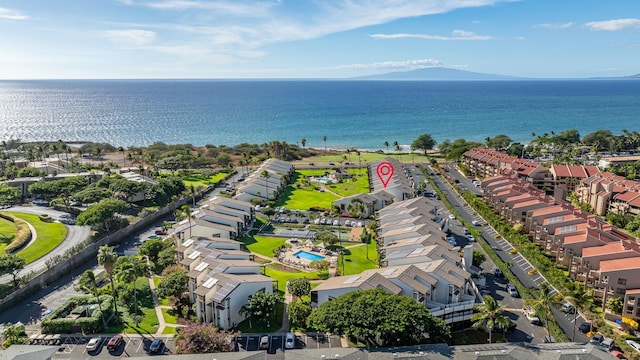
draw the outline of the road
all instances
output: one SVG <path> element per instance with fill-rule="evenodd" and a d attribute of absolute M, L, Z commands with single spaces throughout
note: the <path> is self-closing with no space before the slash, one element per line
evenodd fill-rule
<path fill-rule="evenodd" d="M 67 250 L 80 243 L 89 237 L 91 232 L 90 227 L 86 226 L 64 225 L 67 229 L 67 236 L 58 246 L 45 256 L 31 263 L 26 265 L 20 274 L 24 275 L 30 272 L 39 272 L 46 269 L 46 262 L 48 258 L 57 255 L 63 255 Z M 54 210 L 50 208 L 33 206 L 34 207 L 20 206 L 14 206 L 7 211 L 12 212 L 18 212 L 41 215 L 42 214 L 47 214 L 55 219 L 60 219 L 60 216 L 67 213 Z M 4 284 L 12 281 L 12 277 L 9 275 L 0 276 L 0 283 Z"/>
<path fill-rule="evenodd" d="M 494 236 L 498 234 L 491 226 L 488 225 L 478 228 L 482 233 L 483 238 L 503 261 L 511 263 L 510 270 L 520 281 L 527 289 L 538 289 L 543 282 L 547 282 L 545 278 L 540 274 L 529 275 L 528 273 L 533 267 L 520 253 L 510 254 L 513 246 L 501 237 L 497 238 Z M 446 195 L 447 199 L 461 216 L 470 223 L 475 220 L 480 220 L 483 224 L 484 221 L 462 198 L 458 196 L 456 190 L 440 175 L 431 176 L 440 190 Z M 559 325 L 563 330 L 569 339 L 573 339 L 574 328 L 574 324 L 579 324 L 586 321 L 584 317 L 580 314 L 574 321 L 574 315 L 566 314 L 559 311 L 555 306 L 560 304 L 553 304 L 552 311 Z M 446 174 L 452 178 L 457 180 L 462 184 L 471 184 L 471 180 L 467 178 L 456 169 L 451 167 L 446 167 Z M 586 335 L 576 330 L 574 341 L 583 343 L 589 341 Z M 472 185 L 468 189 L 476 190 L 475 194 L 481 194 L 480 190 Z M 553 293 L 558 292 L 554 288 Z"/>

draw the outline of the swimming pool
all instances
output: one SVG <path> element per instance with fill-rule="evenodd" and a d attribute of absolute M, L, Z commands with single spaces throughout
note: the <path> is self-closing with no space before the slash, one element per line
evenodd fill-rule
<path fill-rule="evenodd" d="M 323 260 L 326 258 L 323 256 L 304 251 L 301 250 L 293 254 L 296 257 L 309 260 L 312 261 L 318 261 Z"/>
<path fill-rule="evenodd" d="M 314 181 L 319 182 L 325 184 L 329 184 L 333 182 L 331 179 L 323 177 L 319 177 L 314 179 L 316 180 Z"/>

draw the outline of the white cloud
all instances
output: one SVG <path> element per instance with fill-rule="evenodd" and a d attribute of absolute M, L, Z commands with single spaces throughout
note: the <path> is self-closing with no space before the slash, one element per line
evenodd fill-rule
<path fill-rule="evenodd" d="M 29 19 L 29 16 L 23 14 L 19 11 L 6 8 L 0 7 L 0 19 L 17 20 L 25 20 Z"/>
<path fill-rule="evenodd" d="M 453 30 L 451 36 L 432 35 L 424 34 L 374 34 L 369 36 L 373 38 L 379 40 L 394 39 L 409 38 L 413 38 L 431 40 L 449 41 L 456 40 L 490 40 L 494 37 L 488 36 L 478 35 L 472 32 L 461 30 Z"/>
<path fill-rule="evenodd" d="M 444 65 L 441 61 L 434 59 L 418 59 L 416 60 L 394 61 L 379 62 L 367 64 L 350 64 L 337 66 L 335 69 L 346 70 L 368 70 L 391 69 L 413 70 L 418 69 L 436 67 L 440 67 Z"/>
<path fill-rule="evenodd" d="M 156 33 L 152 31 L 136 29 L 128 29 L 126 30 L 111 30 L 102 32 L 102 36 L 103 36 L 115 42 L 136 45 L 143 45 L 151 43 L 155 40 Z"/>
<path fill-rule="evenodd" d="M 541 28 L 556 29 L 560 30 L 562 29 L 566 29 L 570 27 L 575 23 L 572 22 L 567 22 L 563 23 L 543 23 L 534 25 L 535 28 Z"/>
<path fill-rule="evenodd" d="M 630 28 L 640 28 L 640 19 L 630 18 L 624 19 L 618 19 L 603 21 L 590 22 L 585 24 L 588 29 L 596 31 L 616 31 L 625 29 Z"/>
<path fill-rule="evenodd" d="M 182 11 L 187 10 L 207 10 L 214 11 L 219 14 L 227 14 L 251 17 L 258 17 L 266 15 L 269 9 L 276 4 L 273 3 L 259 2 L 248 4 L 244 4 L 236 2 L 218 1 L 175 0 L 165 0 L 163 1 L 151 1 L 143 3 L 141 5 L 151 8 L 162 10 L 178 10 Z"/>

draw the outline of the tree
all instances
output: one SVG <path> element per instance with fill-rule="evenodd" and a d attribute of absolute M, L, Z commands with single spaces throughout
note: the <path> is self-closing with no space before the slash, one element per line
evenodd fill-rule
<path fill-rule="evenodd" d="M 260 177 L 265 179 L 266 192 L 265 196 L 266 200 L 269 200 L 270 199 L 269 190 L 269 183 L 268 179 L 271 177 L 271 173 L 267 170 L 265 169 L 260 173 Z"/>
<path fill-rule="evenodd" d="M 476 250 L 474 250 L 472 256 L 472 265 L 475 266 L 479 267 L 486 259 L 485 255 L 481 252 Z"/>
<path fill-rule="evenodd" d="M 327 140 L 327 136 L 325 135 L 324 134 L 323 139 L 325 150 L 325 151 L 327 150 L 327 146 L 326 144 Z"/>
<path fill-rule="evenodd" d="M 189 237 L 191 237 L 191 222 L 192 218 L 191 209 L 189 205 L 185 204 L 179 208 L 174 211 L 174 214 L 176 221 L 180 222 L 184 220 L 188 220 L 189 226 Z"/>
<path fill-rule="evenodd" d="M 510 320 L 507 316 L 503 315 L 504 308 L 500 305 L 490 296 L 483 296 L 483 304 L 474 305 L 474 310 L 477 311 L 472 317 L 473 326 L 478 326 L 483 328 L 489 332 L 489 343 L 491 343 L 492 331 L 495 326 L 502 328 L 509 326 Z"/>
<path fill-rule="evenodd" d="M 333 233 L 328 231 L 320 231 L 322 232 L 317 232 L 315 235 L 315 239 L 323 242 L 328 245 L 335 245 L 338 241 L 339 240 L 337 236 Z"/>
<path fill-rule="evenodd" d="M 14 287 L 18 287 L 18 281 L 17 277 L 19 272 L 24 268 L 25 263 L 25 259 L 14 254 L 2 254 L 0 257 L 0 275 L 8 274 L 12 275 Z"/>
<path fill-rule="evenodd" d="M 118 213 L 122 213 L 127 208 L 127 204 L 125 201 L 117 199 L 108 199 L 90 206 L 77 217 L 77 225 L 89 225 L 98 228 L 103 228 L 107 231 L 110 231 L 114 224 L 116 224 L 119 219 L 114 216 Z"/>
<path fill-rule="evenodd" d="M 125 150 L 122 146 L 120 146 L 116 149 L 122 154 L 123 160 L 123 167 L 126 167 L 126 163 Z"/>
<path fill-rule="evenodd" d="M 621 314 L 622 310 L 624 306 L 624 302 L 622 298 L 620 297 L 613 297 L 607 300 L 607 308 L 609 308 L 613 313 L 617 314 Z"/>
<path fill-rule="evenodd" d="M 487 147 L 488 147 L 495 150 L 500 150 L 505 149 L 509 146 L 512 141 L 508 136 L 504 134 L 500 134 L 492 138 L 487 138 Z"/>
<path fill-rule="evenodd" d="M 241 307 L 239 313 L 247 318 L 249 318 L 250 328 L 252 328 L 252 320 L 268 325 L 275 315 L 275 310 L 281 301 L 280 297 L 276 294 L 270 294 L 263 292 L 257 292 L 256 294 L 250 295 L 246 304 Z"/>
<path fill-rule="evenodd" d="M 350 202 L 347 206 L 347 210 L 350 215 L 359 219 L 360 219 L 366 214 L 365 212 L 365 208 L 364 204 L 361 199 L 355 198 L 350 201 Z"/>
<path fill-rule="evenodd" d="M 108 273 L 112 290 L 114 309 L 116 319 L 118 319 L 119 313 L 118 315 L 116 290 L 114 280 L 114 267 L 117 260 L 118 256 L 114 249 L 114 247 L 105 245 L 99 247 L 99 250 L 97 256 L 97 260 L 100 265 L 104 266 L 105 270 Z"/>
<path fill-rule="evenodd" d="M 140 248 L 140 254 L 148 256 L 150 261 L 156 262 L 158 258 L 158 254 L 166 247 L 161 239 L 147 239 Z"/>
<path fill-rule="evenodd" d="M 320 307 L 312 312 L 307 321 L 308 326 L 317 331 L 343 335 L 351 335 L 363 339 L 368 343 L 377 346 L 384 347 L 406 345 L 414 345 L 436 340 L 444 341 L 450 337 L 450 329 L 442 319 L 434 318 L 426 307 L 410 297 L 389 293 L 382 289 L 377 288 L 368 290 L 348 292 L 331 301 L 324 302 Z"/>
<path fill-rule="evenodd" d="M 175 350 L 176 354 L 202 354 L 209 353 L 230 352 L 234 351 L 234 344 L 232 340 L 240 334 L 230 332 L 222 331 L 210 324 L 203 324 L 189 323 L 184 327 L 177 328 L 175 342 Z"/>
<path fill-rule="evenodd" d="M 299 298 L 305 295 L 309 295 L 311 290 L 311 286 L 309 280 L 305 278 L 293 278 L 288 281 L 287 285 L 287 289 L 294 297 Z"/>
<path fill-rule="evenodd" d="M 572 341 L 575 341 L 575 333 L 577 325 L 577 318 L 579 313 L 578 309 L 585 309 L 590 308 L 593 302 L 593 298 L 590 291 L 585 290 L 583 284 L 580 282 L 566 282 L 566 288 L 565 301 L 569 302 L 573 306 L 575 310 L 573 324 L 573 330 Z"/>
<path fill-rule="evenodd" d="M 302 138 L 300 142 L 303 148 L 305 148 L 307 140 L 304 138 Z"/>
<path fill-rule="evenodd" d="M 94 273 L 91 269 L 87 269 L 80 277 L 78 283 L 78 288 L 83 289 L 95 296 L 97 301 L 103 324 L 104 327 L 106 327 L 106 322 L 103 311 L 101 307 L 101 302 L 99 298 L 99 291 L 97 282 Z"/>
<path fill-rule="evenodd" d="M 289 304 L 287 309 L 288 311 L 290 322 L 294 325 L 298 327 L 305 327 L 308 318 L 312 311 L 311 307 L 309 303 L 302 300 L 298 300 Z"/>
<path fill-rule="evenodd" d="M 267 216 L 270 220 L 272 217 L 275 213 L 275 209 L 269 207 L 261 210 L 262 214 Z"/>
<path fill-rule="evenodd" d="M 534 307 L 540 309 L 537 315 L 542 317 L 542 320 L 544 323 L 547 334 L 550 338 L 550 322 L 553 315 L 552 315 L 550 307 L 550 300 L 553 289 L 548 283 L 544 282 L 540 286 L 537 299 L 531 299 L 524 302 Z"/>
<path fill-rule="evenodd" d="M 96 203 L 109 198 L 113 196 L 113 192 L 107 188 L 105 188 L 94 186 L 89 186 L 83 190 L 79 191 L 72 195 L 72 198 L 84 204 Z"/>
<path fill-rule="evenodd" d="M 133 310 L 136 328 L 138 325 L 138 310 L 136 284 L 138 274 L 135 265 L 131 262 L 127 261 L 122 263 L 117 267 L 115 272 L 115 276 L 118 281 L 123 282 L 128 284 L 132 284 L 133 288 L 134 297 L 134 301 L 133 305 L 134 311 Z"/>
<path fill-rule="evenodd" d="M 388 141 L 386 141 L 382 144 L 385 146 L 387 150 L 386 152 L 388 153 L 389 151 L 389 145 L 390 145 Z"/>
<path fill-rule="evenodd" d="M 427 155 L 427 150 L 431 150 L 436 145 L 436 141 L 434 140 L 433 139 L 431 135 L 427 133 L 420 135 L 416 140 L 415 139 L 411 145 L 412 148 L 419 149 L 424 151 L 424 155 Z"/>
<path fill-rule="evenodd" d="M 325 260 L 314 260 L 309 263 L 309 267 L 313 269 L 315 269 L 319 271 L 325 271 L 329 269 L 330 265 L 329 261 Z"/>
<path fill-rule="evenodd" d="M 179 298 L 187 289 L 188 278 L 186 270 L 178 270 L 170 273 L 162 279 L 158 286 L 157 291 L 158 296 L 162 298 L 167 298 L 173 296 Z"/>
<path fill-rule="evenodd" d="M 0 205 L 12 205 L 17 204 L 20 199 L 21 194 L 19 188 L 9 186 L 4 184 L 0 184 Z"/>

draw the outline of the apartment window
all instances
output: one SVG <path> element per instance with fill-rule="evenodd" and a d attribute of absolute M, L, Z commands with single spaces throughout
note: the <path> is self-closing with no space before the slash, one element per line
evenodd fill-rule
<path fill-rule="evenodd" d="M 619 278 L 618 281 L 618 285 L 626 285 L 626 279 Z"/>
<path fill-rule="evenodd" d="M 635 302 L 635 296 L 629 296 L 628 299 L 628 301 Z"/>
<path fill-rule="evenodd" d="M 625 293 L 625 289 L 623 288 L 616 288 L 616 294 L 620 295 L 624 295 Z"/>
<path fill-rule="evenodd" d="M 311 302 L 313 303 L 317 303 L 318 301 L 318 292 L 316 291 L 312 291 L 311 294 Z"/>

